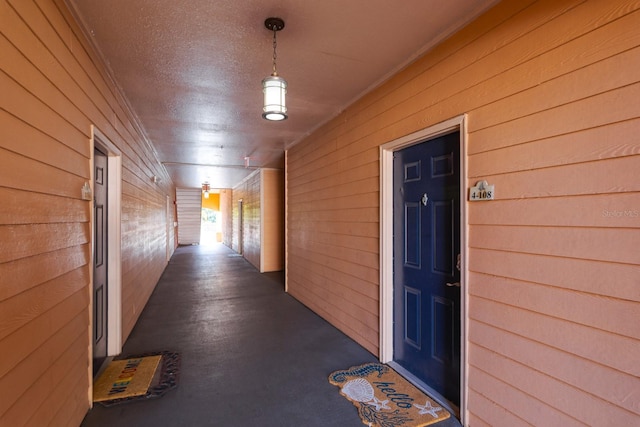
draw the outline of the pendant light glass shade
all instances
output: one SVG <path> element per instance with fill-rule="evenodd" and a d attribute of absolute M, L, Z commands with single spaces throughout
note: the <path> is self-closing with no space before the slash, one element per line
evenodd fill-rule
<path fill-rule="evenodd" d="M 268 120 L 273 120 L 275 121 L 287 119 L 287 111 L 285 98 L 287 83 L 283 78 L 275 75 L 272 75 L 263 79 L 262 83 L 264 96 L 263 111 L 262 117 Z"/>

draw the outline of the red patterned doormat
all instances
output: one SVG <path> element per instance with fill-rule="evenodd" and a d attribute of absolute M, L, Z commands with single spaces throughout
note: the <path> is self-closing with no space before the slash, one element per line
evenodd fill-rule
<path fill-rule="evenodd" d="M 378 363 L 367 363 L 350 369 L 333 372 L 329 377 L 329 382 L 341 388 L 340 393 L 353 403 L 357 407 L 362 423 L 370 427 L 418 427 L 427 426 L 449 418 L 450 413 L 388 366 Z"/>

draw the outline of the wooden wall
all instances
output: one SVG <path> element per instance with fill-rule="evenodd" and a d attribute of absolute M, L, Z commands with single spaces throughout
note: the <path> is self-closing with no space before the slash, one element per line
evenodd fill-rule
<path fill-rule="evenodd" d="M 178 244 L 183 245 L 199 244 L 201 236 L 202 210 L 202 193 L 200 189 L 182 188 L 176 188 L 176 198 L 178 229 Z"/>
<path fill-rule="evenodd" d="M 220 207 L 222 226 L 222 243 L 231 248 L 233 244 L 233 220 L 232 222 L 233 215 L 232 202 L 233 204 L 232 195 L 232 189 L 222 189 L 220 192 Z"/>
<path fill-rule="evenodd" d="M 231 233 L 231 241 L 230 248 L 239 253 L 243 253 L 242 252 L 240 237 L 240 225 L 241 225 L 239 220 L 240 216 L 239 203 L 241 199 L 239 196 L 240 192 L 235 190 L 231 190 L 231 219 L 230 223 Z"/>
<path fill-rule="evenodd" d="M 242 252 L 243 256 L 253 265 L 262 272 L 279 271 L 284 268 L 284 176 L 283 170 L 271 169 L 261 169 L 255 171 L 232 190 L 232 226 L 226 225 L 232 229 L 231 248 L 238 252 Z M 242 242 L 240 242 L 240 220 L 239 203 L 241 199 L 243 203 L 242 224 Z"/>
<path fill-rule="evenodd" d="M 0 422 L 2 426 L 36 425 L 41 426 L 79 425 L 89 407 L 90 365 L 90 280 L 91 246 L 90 202 L 81 200 L 81 186 L 90 180 L 91 128 L 92 123 L 122 152 L 122 336 L 127 338 L 166 264 L 167 224 L 167 195 L 174 194 L 171 181 L 121 101 L 120 96 L 76 25 L 62 0 L 0 0 L 0 246 Z M 159 185 L 150 181 L 153 174 L 162 178 Z"/>
<path fill-rule="evenodd" d="M 287 280 L 290 293 L 374 353 L 378 353 L 379 267 L 379 145 L 464 113 L 468 113 L 468 187 L 483 178 L 496 185 L 496 201 L 469 204 L 469 330 L 468 425 L 637 425 L 640 419 L 639 371 L 640 349 L 640 178 L 640 101 L 640 2 L 627 0 L 597 1 L 505 0 L 355 104 L 287 153 L 288 238 Z"/>
<path fill-rule="evenodd" d="M 246 233 L 250 232 L 249 218 L 259 218 L 259 211 L 253 214 L 250 210 L 259 207 L 260 202 L 259 189 L 257 193 L 249 193 L 250 187 L 248 183 L 251 179 L 259 184 L 259 176 L 254 172 L 231 190 L 232 197 L 232 215 L 231 219 L 232 237 L 232 243 L 231 248 L 237 252 L 246 256 L 247 250 L 252 253 L 252 249 L 245 247 L 248 238 Z M 256 255 L 254 260 L 259 266 L 259 255 Z M 254 241 L 254 245 L 259 246 L 259 238 L 256 236 L 257 245 Z M 242 202 L 242 212 L 240 212 L 240 202 Z"/>
<path fill-rule="evenodd" d="M 234 193 L 239 192 L 238 197 L 243 199 L 243 241 L 242 245 L 243 251 L 243 256 L 253 265 L 259 269 L 261 262 L 261 225 L 260 221 L 261 215 L 261 175 L 259 170 L 252 174 L 238 187 L 234 187 Z"/>
<path fill-rule="evenodd" d="M 263 246 L 260 269 L 262 272 L 279 271 L 283 270 L 284 266 L 284 171 L 276 169 L 263 169 L 261 176 L 261 204 L 262 208 L 261 217 L 261 245 Z"/>

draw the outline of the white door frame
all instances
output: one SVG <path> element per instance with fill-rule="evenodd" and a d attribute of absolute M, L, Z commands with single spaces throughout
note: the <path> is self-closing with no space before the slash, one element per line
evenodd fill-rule
<path fill-rule="evenodd" d="M 122 347 L 122 284 L 121 269 L 122 265 L 121 256 L 121 216 L 122 182 L 122 156 L 120 150 L 98 129 L 92 124 L 91 129 L 92 134 L 91 143 L 91 168 L 93 176 L 94 161 L 93 157 L 94 149 L 97 147 L 107 155 L 108 181 L 107 209 L 108 215 L 107 223 L 108 231 L 108 238 L 107 242 L 108 248 L 107 291 L 107 356 L 114 356 L 120 354 Z M 92 262 L 95 255 L 95 222 L 92 217 L 91 233 Z M 93 316 L 90 315 L 90 330 L 92 330 Z M 93 296 L 90 303 L 93 308 Z M 91 285 L 93 287 L 93 277 Z"/>
<path fill-rule="evenodd" d="M 467 281 L 468 215 L 466 198 L 467 168 L 466 160 L 467 146 L 466 115 L 462 115 L 405 136 L 380 146 L 380 333 L 380 361 L 384 363 L 393 362 L 393 153 L 397 151 L 427 140 L 458 130 L 460 134 L 460 200 L 461 216 L 460 220 L 461 270 L 461 321 L 460 412 L 463 424 L 466 422 L 468 393 L 467 386 L 468 364 L 468 294 Z"/>
<path fill-rule="evenodd" d="M 166 262 L 169 262 L 172 254 L 173 248 L 171 248 L 171 241 L 170 234 L 173 229 L 173 218 L 171 210 L 172 205 L 170 196 L 166 195 L 166 208 L 165 212 L 166 218 Z"/>

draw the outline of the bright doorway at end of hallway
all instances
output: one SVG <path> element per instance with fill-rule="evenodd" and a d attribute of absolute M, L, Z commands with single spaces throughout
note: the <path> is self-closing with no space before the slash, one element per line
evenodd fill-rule
<path fill-rule="evenodd" d="M 220 194 L 219 190 L 209 190 L 205 196 L 204 192 L 202 198 L 201 221 L 201 226 L 200 245 L 214 245 L 220 243 L 222 240 L 222 221 L 220 209 Z"/>

